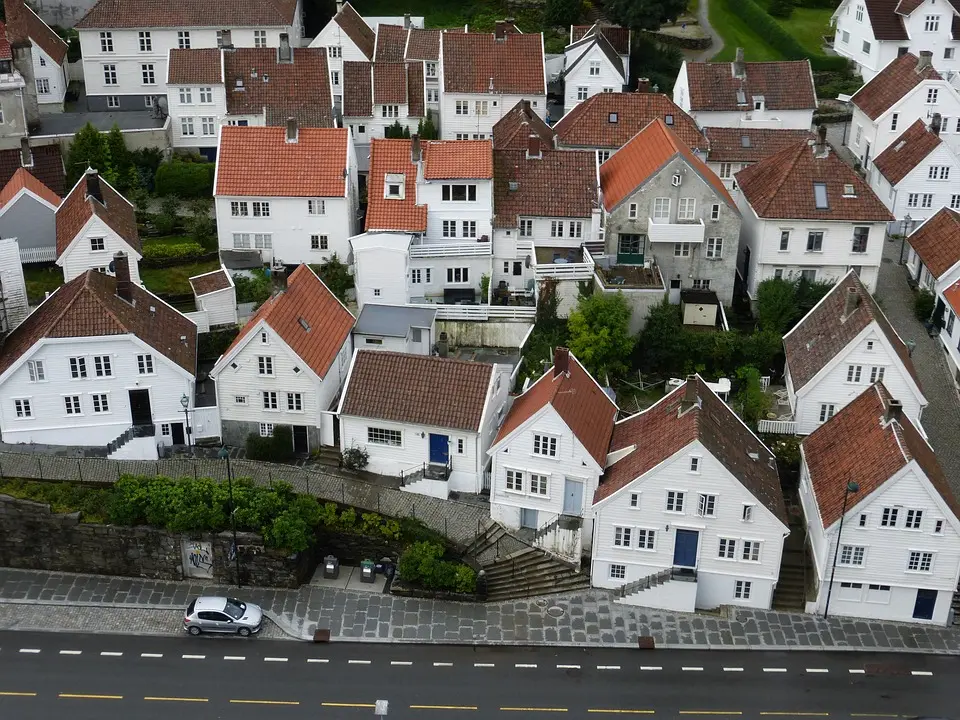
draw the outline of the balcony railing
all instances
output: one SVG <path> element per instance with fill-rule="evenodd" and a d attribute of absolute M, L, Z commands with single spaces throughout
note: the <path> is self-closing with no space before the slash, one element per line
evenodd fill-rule
<path fill-rule="evenodd" d="M 476 240 L 474 241 L 452 242 L 412 242 L 409 248 L 409 254 L 411 258 L 448 257 L 453 256 L 488 256 L 492 254 L 492 242 Z"/>
<path fill-rule="evenodd" d="M 538 280 L 544 278 L 553 278 L 559 280 L 587 280 L 593 278 L 594 266 L 590 253 L 585 248 L 568 250 L 566 255 L 555 257 L 549 262 L 550 248 L 539 248 L 535 256 L 534 264 L 535 276 Z M 575 253 L 575 259 L 581 259 L 583 262 L 570 262 L 570 253 Z"/>
<path fill-rule="evenodd" d="M 675 243 L 703 243 L 705 235 L 705 225 L 702 220 L 689 223 L 670 223 L 660 222 L 648 217 L 648 237 L 650 242 Z"/>
<path fill-rule="evenodd" d="M 408 306 L 436 310 L 438 320 L 471 320 L 482 321 L 492 319 L 521 320 L 533 320 L 536 315 L 536 308 L 523 306 L 460 305 L 421 303 L 408 303 Z"/>
<path fill-rule="evenodd" d="M 47 262 L 53 262 L 56 258 L 56 248 L 52 246 L 48 247 L 22 248 L 19 250 L 21 264 L 25 264 Z"/>

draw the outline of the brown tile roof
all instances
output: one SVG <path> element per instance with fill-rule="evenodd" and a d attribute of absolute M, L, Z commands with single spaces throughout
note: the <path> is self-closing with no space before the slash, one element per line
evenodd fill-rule
<path fill-rule="evenodd" d="M 869 20 L 876 40 L 908 40 L 909 38 L 904 26 L 902 18 L 895 13 L 896 7 L 900 0 L 864 0 Z"/>
<path fill-rule="evenodd" d="M 587 39 L 585 42 L 586 47 L 568 67 L 564 71 L 564 75 L 568 75 L 575 68 L 587 57 L 590 45 L 596 45 L 612 66 L 619 74 L 624 84 L 629 81 L 623 61 L 615 49 L 603 34 L 596 34 Z"/>
<path fill-rule="evenodd" d="M 307 265 L 299 265 L 288 278 L 286 290 L 268 299 L 242 329 L 218 363 L 228 356 L 262 320 L 322 379 L 325 377 L 353 327 L 354 317 Z"/>
<path fill-rule="evenodd" d="M 343 101 L 343 113 L 345 117 L 371 117 L 373 112 L 372 107 L 372 63 L 364 61 L 343 61 L 343 86 L 344 90 Z"/>
<path fill-rule="evenodd" d="M 795 391 L 797 393 L 840 353 L 873 321 L 889 342 L 907 371 L 920 388 L 920 382 L 906 346 L 855 272 L 851 269 L 832 289 L 795 327 L 784 336 L 784 347 L 787 365 Z M 848 317 L 844 317 L 847 294 L 851 289 L 855 289 L 859 297 L 859 304 Z"/>
<path fill-rule="evenodd" d="M 814 139 L 814 135 L 806 130 L 707 127 L 703 130 L 709 143 L 709 152 L 707 158 L 710 162 L 731 162 L 754 163 L 800 141 Z"/>
<path fill-rule="evenodd" d="M 944 206 L 935 214 L 919 226 L 908 238 L 908 242 L 918 255 L 931 274 L 939 278 L 960 261 L 960 213 Z"/>
<path fill-rule="evenodd" d="M 824 529 L 828 528 L 840 519 L 847 485 L 851 482 L 859 484 L 859 490 L 848 498 L 847 511 L 863 501 L 914 460 L 956 516 L 960 518 L 960 507 L 932 449 L 909 418 L 903 414 L 895 421 L 885 421 L 886 406 L 891 397 L 884 385 L 879 382 L 866 390 L 802 442 L 802 449 Z"/>
<path fill-rule="evenodd" d="M 8 204 L 21 190 L 25 189 L 48 202 L 56 208 L 61 204 L 61 198 L 40 181 L 27 170 L 20 167 L 0 192 L 0 208 Z"/>
<path fill-rule="evenodd" d="M 667 121 L 668 116 L 672 116 L 673 123 L 670 127 L 687 146 L 705 152 L 708 147 L 707 139 L 691 117 L 665 95 L 660 93 L 599 93 L 580 103 L 567 113 L 554 127 L 560 145 L 566 147 L 581 147 L 619 149 L 652 121 L 656 119 Z M 617 116 L 614 122 L 611 117 L 614 112 Z"/>
<path fill-rule="evenodd" d="M 487 93 L 491 91 L 503 94 L 525 94 L 539 96 L 546 95 L 546 88 L 542 38 L 541 34 L 527 34 L 507 33 L 502 40 L 497 40 L 492 33 L 444 33 L 442 37 L 443 75 L 444 92 Z"/>
<path fill-rule="evenodd" d="M 754 62 L 744 63 L 745 79 L 736 78 L 732 71 L 732 63 L 725 63 L 686 62 L 689 87 L 691 111 L 741 111 L 752 108 L 752 97 L 763 96 L 766 109 L 775 111 L 816 109 L 817 103 L 810 62 L 805 59 L 796 61 Z M 738 89 L 743 91 L 747 105 L 740 105 L 738 99 Z"/>
<path fill-rule="evenodd" d="M 825 154 L 818 155 L 815 146 L 803 140 L 734 174 L 736 181 L 743 195 L 760 218 L 877 222 L 894 220 L 893 216 L 865 181 L 829 147 Z M 826 183 L 828 209 L 817 209 L 814 183 Z M 845 196 L 846 185 L 853 185 L 855 195 Z"/>
<path fill-rule="evenodd" d="M 902 180 L 934 150 L 942 143 L 939 135 L 929 130 L 923 121 L 918 119 L 879 155 L 874 158 L 874 164 L 882 175 L 894 186 Z"/>
<path fill-rule="evenodd" d="M 439 61 L 439 55 L 441 30 L 428 30 L 416 28 L 411 28 L 409 32 L 409 38 L 407 44 L 405 59 L 410 60 Z"/>
<path fill-rule="evenodd" d="M 527 149 L 529 134 L 534 133 L 539 136 L 543 145 L 550 148 L 555 146 L 555 134 L 548 124 L 535 113 L 530 106 L 529 101 L 521 100 L 498 121 L 493 127 L 493 145 L 495 150 L 523 150 Z"/>
<path fill-rule="evenodd" d="M 478 432 L 494 372 L 494 365 L 448 358 L 392 352 L 360 350 L 356 355 L 344 393 L 341 415 Z"/>
<path fill-rule="evenodd" d="M 852 96 L 851 102 L 872 120 L 876 120 L 910 91 L 926 80 L 938 80 L 942 79 L 932 65 L 917 73 L 918 58 L 911 53 L 907 53 L 892 61 Z"/>
<path fill-rule="evenodd" d="M 167 83 L 176 85 L 213 84 L 224 84 L 223 69 L 221 62 L 221 50 L 214 48 L 198 48 L 184 49 L 174 48 L 170 49 L 167 74 Z"/>
<path fill-rule="evenodd" d="M 237 48 L 224 53 L 224 72 L 228 113 L 234 115 L 259 114 L 267 108 L 269 117 L 279 118 L 281 124 L 288 117 L 310 117 L 310 127 L 333 128 L 332 104 L 325 47 L 312 48 L 293 48 L 293 63 L 279 63 L 277 48 Z M 238 78 L 243 80 L 243 88 L 239 89 L 236 83 Z"/>
<path fill-rule="evenodd" d="M 610 453 L 636 446 L 631 452 L 606 469 L 595 494 L 594 503 L 608 497 L 697 440 L 760 502 L 787 526 L 788 521 L 774 455 L 698 375 L 676 389 L 652 407 L 616 424 L 610 444 Z M 687 391 L 687 383 L 695 383 L 695 402 L 686 411 L 682 405 Z"/>
<path fill-rule="evenodd" d="M 6 27 L 4 23 L 0 21 L 0 60 L 12 60 L 13 55 L 10 41 L 7 36 Z"/>
<path fill-rule="evenodd" d="M 471 178 L 469 179 L 493 179 L 492 143 L 488 140 L 464 140 L 462 141 L 432 141 L 422 144 L 424 159 L 424 178 L 429 180 Z"/>
<path fill-rule="evenodd" d="M 62 197 L 69 189 L 66 185 L 64 165 L 59 144 L 31 147 L 33 165 L 28 168 L 33 175 L 55 193 Z M 17 149 L 0 150 L 0 183 L 5 185 L 21 166 L 21 151 Z"/>
<path fill-rule="evenodd" d="M 593 151 L 560 151 L 544 149 L 540 159 L 528 159 L 526 150 L 494 150 L 494 227 L 517 228 L 519 216 L 589 218 L 598 201 L 595 176 L 596 156 Z M 516 189 L 511 189 L 511 182 L 516 183 Z"/>
<path fill-rule="evenodd" d="M 580 443 L 602 468 L 605 464 L 608 448 L 618 408 L 603 391 L 572 353 L 569 353 L 568 372 L 555 373 L 556 364 L 549 369 L 514 402 L 498 433 L 495 444 L 504 439 L 547 405 L 552 406 Z M 558 348 L 555 358 L 564 350 Z"/>
<path fill-rule="evenodd" d="M 373 101 L 374 105 L 387 104 L 407 104 L 407 87 L 406 68 L 403 62 L 373 62 Z"/>
<path fill-rule="evenodd" d="M 630 43 L 631 33 L 629 29 L 614 25 L 602 25 L 598 23 L 593 25 L 575 25 L 571 27 L 570 43 L 575 44 L 586 36 L 592 30 L 600 32 L 613 47 L 619 55 L 630 55 Z"/>
<path fill-rule="evenodd" d="M 126 199 L 115 190 L 94 170 L 89 170 L 80 179 L 60 205 L 56 213 L 57 259 L 64 253 L 90 218 L 95 215 L 110 228 L 138 254 L 142 253 L 140 238 L 134 208 Z M 103 203 L 96 200 L 87 194 L 87 179 L 92 176 L 99 187 Z"/>
<path fill-rule="evenodd" d="M 74 26 L 80 29 L 115 28 L 180 28 L 280 27 L 293 25 L 296 21 L 297 0 L 233 0 L 229 3 L 218 0 L 194 0 L 187 2 L 180 0 L 99 0 Z"/>
<path fill-rule="evenodd" d="M 657 118 L 640 131 L 618 152 L 600 166 L 599 176 L 603 203 L 609 212 L 651 177 L 660 171 L 662 167 L 674 157 L 682 156 L 686 162 L 732 208 L 736 209 L 736 204 L 718 177 L 677 136 L 663 121 Z"/>
<path fill-rule="evenodd" d="M 131 285 L 133 305 L 116 296 L 116 278 L 93 270 L 89 270 L 59 288 L 20 324 L 4 341 L 0 355 L 0 375 L 42 338 L 66 338 L 133 335 L 193 375 L 196 371 L 197 325 L 135 283 Z"/>
<path fill-rule="evenodd" d="M 923 4 L 925 0 L 898 0 L 895 10 L 896 13 L 902 15 L 908 15 Z"/>
<path fill-rule="evenodd" d="M 427 226 L 427 206 L 417 205 L 416 192 L 417 166 L 411 160 L 411 140 L 372 138 L 370 145 L 370 166 L 368 184 L 368 204 L 365 225 L 367 231 L 389 231 L 426 232 Z M 404 199 L 389 199 L 384 197 L 385 178 L 386 174 L 403 174 L 405 178 Z"/>
<path fill-rule="evenodd" d="M 56 33 L 22 0 L 4 0 L 6 20 L 6 38 L 14 42 L 29 40 L 38 45 L 40 49 L 58 65 L 63 65 L 69 45 Z"/>
<path fill-rule="evenodd" d="M 369 61 L 374 59 L 376 37 L 374 31 L 370 28 L 349 2 L 345 2 L 340 10 L 333 18 Z"/>
<path fill-rule="evenodd" d="M 423 64 L 415 62 L 407 64 L 406 74 L 408 105 L 408 115 L 412 117 L 425 117 L 425 100 L 424 71 Z"/>
<path fill-rule="evenodd" d="M 223 196 L 300 197 L 345 197 L 347 181 L 345 174 L 347 167 L 347 128 L 299 128 L 297 142 L 286 142 L 286 129 L 281 127 L 247 127 L 225 126 L 221 130 L 221 136 L 217 161 L 215 195 Z"/>
<path fill-rule="evenodd" d="M 408 29 L 398 25 L 381 24 L 377 28 L 374 61 L 396 63 L 404 61 L 405 50 L 408 36 Z"/>
<path fill-rule="evenodd" d="M 194 293 L 197 297 L 227 289 L 233 286 L 232 280 L 227 272 L 222 268 L 214 271 L 195 276 L 188 278 Z"/>
<path fill-rule="evenodd" d="M 958 281 L 944 291 L 944 297 L 946 301 L 956 314 L 960 315 L 960 281 Z"/>

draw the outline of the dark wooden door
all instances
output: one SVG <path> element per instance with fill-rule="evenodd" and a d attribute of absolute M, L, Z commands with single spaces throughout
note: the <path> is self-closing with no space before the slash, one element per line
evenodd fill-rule
<path fill-rule="evenodd" d="M 131 420 L 133 425 L 148 425 L 152 424 L 152 414 L 150 400 L 149 390 L 143 389 L 129 390 L 129 396 L 131 412 Z"/>

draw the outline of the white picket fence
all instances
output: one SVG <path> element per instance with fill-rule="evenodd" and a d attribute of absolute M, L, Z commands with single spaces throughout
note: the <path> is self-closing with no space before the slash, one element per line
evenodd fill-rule
<path fill-rule="evenodd" d="M 20 256 L 20 260 L 22 264 L 38 263 L 45 262 L 53 262 L 56 258 L 56 248 L 52 246 L 48 247 L 28 248 L 20 248 L 19 252 Z"/>
<path fill-rule="evenodd" d="M 796 421 L 770 420 L 760 420 L 758 423 L 758 432 L 762 433 L 779 434 L 796 434 L 796 429 L 797 425 Z"/>

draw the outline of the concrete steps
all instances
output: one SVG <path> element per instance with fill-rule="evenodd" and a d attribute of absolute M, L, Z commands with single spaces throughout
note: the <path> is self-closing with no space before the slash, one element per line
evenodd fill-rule
<path fill-rule="evenodd" d="M 497 601 L 582 590 L 590 587 L 589 574 L 574 569 L 545 552 L 534 548 L 527 548 L 512 555 L 483 566 L 488 582 L 488 600 Z"/>
<path fill-rule="evenodd" d="M 804 611 L 806 602 L 807 568 L 807 558 L 805 546 L 805 529 L 801 526 L 793 525 L 791 529 L 791 534 L 785 543 L 777 585 L 775 589 L 772 603 L 773 609 L 781 611 Z"/>

